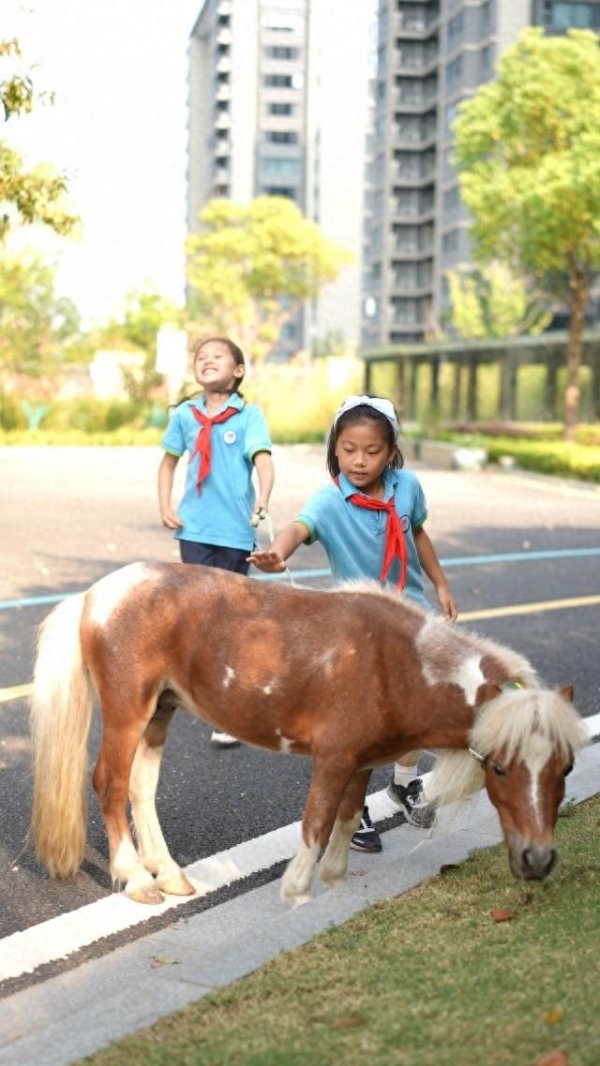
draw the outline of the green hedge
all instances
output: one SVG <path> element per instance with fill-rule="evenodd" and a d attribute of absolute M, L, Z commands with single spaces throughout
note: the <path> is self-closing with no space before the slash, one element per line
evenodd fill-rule
<path fill-rule="evenodd" d="M 503 437 L 485 438 L 484 444 L 491 462 L 497 462 L 504 457 L 513 457 L 520 468 L 541 473 L 600 483 L 600 446 L 587 446 L 580 444 L 569 444 L 563 441 L 545 441 L 519 440 Z"/>

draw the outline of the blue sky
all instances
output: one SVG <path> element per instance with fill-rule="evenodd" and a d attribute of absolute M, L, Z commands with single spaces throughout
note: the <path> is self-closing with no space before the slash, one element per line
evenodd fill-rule
<path fill-rule="evenodd" d="M 36 245 L 57 262 L 57 290 L 75 300 L 88 324 L 120 312 L 125 294 L 146 284 L 174 299 L 182 299 L 185 210 L 187 51 L 189 34 L 203 0 L 2 0 L 2 38 L 18 35 L 27 67 L 33 66 L 34 86 L 55 92 L 55 106 L 37 108 L 31 116 L 6 123 L 0 135 L 24 153 L 28 162 L 49 161 L 68 175 L 71 205 L 83 220 L 83 239 L 66 243 L 44 233 L 28 234 L 27 243 Z"/>

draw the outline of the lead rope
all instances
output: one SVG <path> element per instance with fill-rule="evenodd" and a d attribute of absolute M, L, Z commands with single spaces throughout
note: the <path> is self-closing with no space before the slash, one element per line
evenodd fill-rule
<path fill-rule="evenodd" d="M 258 527 L 260 522 L 264 520 L 267 536 L 271 545 L 272 545 L 275 539 L 275 531 L 271 517 L 266 508 L 261 507 L 252 515 L 251 524 L 254 528 Z M 286 563 L 285 572 L 291 584 L 295 586 L 296 583 Z"/>

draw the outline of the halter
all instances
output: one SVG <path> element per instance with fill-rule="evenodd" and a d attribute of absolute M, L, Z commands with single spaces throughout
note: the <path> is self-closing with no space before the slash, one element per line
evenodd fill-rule
<path fill-rule="evenodd" d="M 504 682 L 499 686 L 502 692 L 513 690 L 518 690 L 523 689 L 527 686 L 518 678 L 514 678 Z M 484 756 L 473 748 L 469 746 L 468 753 L 485 769 L 489 756 Z M 480 715 L 487 704 L 483 704 L 479 710 Z"/>

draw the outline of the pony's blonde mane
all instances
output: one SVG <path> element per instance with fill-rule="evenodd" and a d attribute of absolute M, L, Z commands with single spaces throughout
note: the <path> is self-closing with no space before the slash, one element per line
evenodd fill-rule
<path fill-rule="evenodd" d="M 484 758 L 495 752 L 502 752 L 503 761 L 509 762 L 516 757 L 526 758 L 530 741 L 533 736 L 546 738 L 563 759 L 570 759 L 577 750 L 589 743 L 589 736 L 582 720 L 568 700 L 558 692 L 537 687 L 532 689 L 508 689 L 482 708 L 470 733 L 470 747 Z M 441 804 L 464 800 L 483 786 L 484 774 L 482 763 L 465 750 L 453 750 L 442 753 L 427 785 L 427 799 Z"/>

